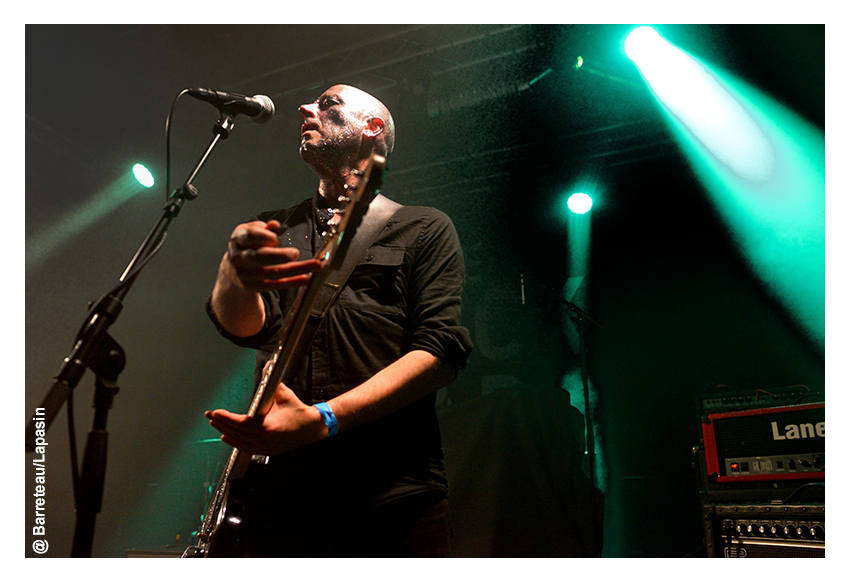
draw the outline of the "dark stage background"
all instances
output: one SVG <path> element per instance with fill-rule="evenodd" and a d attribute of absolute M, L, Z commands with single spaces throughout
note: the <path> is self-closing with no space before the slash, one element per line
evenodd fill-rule
<path fill-rule="evenodd" d="M 157 550 L 185 546 L 204 508 L 204 483 L 214 477 L 221 450 L 201 413 L 212 406 L 245 407 L 253 358 L 216 336 L 203 308 L 231 227 L 258 210 L 293 204 L 312 193 L 316 181 L 297 156 L 300 120 L 296 109 L 335 82 L 357 85 L 381 98 L 395 114 L 399 134 L 384 193 L 402 203 L 436 206 L 453 217 L 465 251 L 468 279 L 463 314 L 477 347 L 468 368 L 439 399 L 441 412 L 452 426 L 447 447 L 466 440 L 454 430 L 465 406 L 492 411 L 488 454 L 506 463 L 500 482 L 510 482 L 510 500 L 500 505 L 496 487 L 460 497 L 467 503 L 499 506 L 506 523 L 550 515 L 564 479 L 581 480 L 581 449 L 565 435 L 581 434 L 581 401 L 564 404 L 563 378 L 578 368 L 571 321 L 554 298 L 570 272 L 566 222 L 557 209 L 561 192 L 584 182 L 598 187 L 592 216 L 590 265 L 581 306 L 603 325 L 588 328 L 589 372 L 598 398 L 595 415 L 605 508 L 603 555 L 614 557 L 674 557 L 699 555 L 703 540 L 691 449 L 699 444 L 697 399 L 720 384 L 742 392 L 801 384 L 820 392 L 825 386 L 824 348 L 810 341 L 747 267 L 677 145 L 648 90 L 621 48 L 628 25 L 112 26 L 26 26 L 26 421 L 45 396 L 86 315 L 87 305 L 113 286 L 159 215 L 165 195 L 165 120 L 175 95 L 186 86 L 271 96 L 279 113 L 264 126 L 240 116 L 231 137 L 219 144 L 195 183 L 200 193 L 175 220 L 162 249 L 137 280 L 111 333 L 128 358 L 109 420 L 110 446 L 103 507 L 97 523 L 94 556 L 123 556 L 128 549 Z M 658 30 L 681 48 L 770 94 L 820 128 L 824 126 L 824 26 L 667 25 Z M 48 432 L 47 537 L 50 557 L 69 556 L 74 523 L 67 423 L 64 409 Z M 212 106 L 186 97 L 178 102 L 172 124 L 172 186 L 181 183 L 208 143 L 219 114 Z M 459 534 L 470 552 L 533 556 L 574 550 L 574 527 L 593 528 L 585 515 L 563 531 L 564 521 L 535 530 L 539 546 L 520 545 L 511 537 L 474 541 L 506 527 L 482 522 Z M 80 455 L 92 422 L 93 376 L 89 372 L 75 391 L 74 414 Z M 159 180 L 153 190 L 120 194 L 116 186 L 137 160 L 148 164 Z M 25 487 L 26 553 L 31 551 L 33 467 L 27 453 Z M 537 447 L 541 466 L 515 459 L 521 446 Z M 542 420 L 515 402 L 551 402 Z M 452 474 L 473 487 L 476 470 L 463 465 Z M 576 508 L 568 499 L 563 515 L 568 523 Z M 579 54 L 590 71 L 572 68 Z M 521 297 L 520 274 L 526 282 L 524 305 Z"/>

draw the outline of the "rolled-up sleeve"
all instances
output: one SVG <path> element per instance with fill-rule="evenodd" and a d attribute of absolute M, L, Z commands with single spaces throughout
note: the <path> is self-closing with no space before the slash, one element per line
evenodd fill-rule
<path fill-rule="evenodd" d="M 434 217 L 420 230 L 411 266 L 411 332 L 409 350 L 423 350 L 449 362 L 458 369 L 463 369 L 472 350 L 472 344 L 469 331 L 461 325 L 461 300 L 465 278 L 463 256 L 457 233 L 451 220 L 442 212 L 434 211 Z"/>

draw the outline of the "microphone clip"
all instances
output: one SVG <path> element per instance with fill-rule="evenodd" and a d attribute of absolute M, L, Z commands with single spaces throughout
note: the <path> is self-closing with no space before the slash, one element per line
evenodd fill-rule
<path fill-rule="evenodd" d="M 223 107 L 219 109 L 221 116 L 219 120 L 213 128 L 213 132 L 222 139 L 227 139 L 230 133 L 235 126 L 234 115 Z"/>

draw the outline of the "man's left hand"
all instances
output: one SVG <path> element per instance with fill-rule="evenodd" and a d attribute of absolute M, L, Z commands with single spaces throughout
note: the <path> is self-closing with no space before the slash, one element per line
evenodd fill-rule
<path fill-rule="evenodd" d="M 221 409 L 204 412 L 205 416 L 210 422 L 210 426 L 222 433 L 222 441 L 247 454 L 274 455 L 293 450 L 304 445 L 324 438 L 328 431 L 317 409 L 306 405 L 295 395 L 293 391 L 281 383 L 275 393 L 273 405 L 265 416 L 252 417 L 244 414 L 237 414 Z"/>

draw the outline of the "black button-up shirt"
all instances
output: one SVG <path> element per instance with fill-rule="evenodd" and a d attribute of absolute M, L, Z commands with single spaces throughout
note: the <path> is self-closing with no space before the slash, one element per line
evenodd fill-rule
<path fill-rule="evenodd" d="M 453 224 L 445 214 L 433 208 L 405 206 L 400 208 L 378 235 L 348 279 L 339 296 L 318 328 L 308 357 L 289 386 L 307 404 L 328 400 L 353 388 L 412 350 L 426 351 L 462 369 L 472 348 L 469 333 L 459 322 L 464 275 L 462 252 Z M 445 492 L 445 471 L 442 464 L 442 449 L 432 395 L 388 417 L 288 455 L 287 467 L 297 458 L 306 463 L 308 457 L 331 455 L 336 481 L 348 470 L 356 482 L 376 471 L 382 485 L 367 493 L 375 502 L 421 489 Z M 290 209 L 262 213 L 255 218 L 262 221 L 279 220 L 286 228 L 280 243 L 298 248 L 303 259 L 312 257 L 322 244 L 317 232 L 315 200 L 308 200 Z M 245 339 L 230 335 L 214 320 L 220 333 L 238 345 L 258 349 L 258 374 L 275 344 L 296 291 L 263 292 L 266 312 L 265 328 L 256 335 Z"/>

